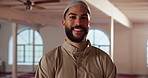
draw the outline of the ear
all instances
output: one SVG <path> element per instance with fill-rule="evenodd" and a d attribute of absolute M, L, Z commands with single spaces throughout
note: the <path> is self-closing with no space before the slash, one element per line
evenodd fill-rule
<path fill-rule="evenodd" d="M 62 23 L 63 28 L 65 28 L 65 20 L 63 18 Z"/>
<path fill-rule="evenodd" d="M 92 24 L 92 22 L 90 20 L 88 24 L 89 27 L 89 29 Z"/>

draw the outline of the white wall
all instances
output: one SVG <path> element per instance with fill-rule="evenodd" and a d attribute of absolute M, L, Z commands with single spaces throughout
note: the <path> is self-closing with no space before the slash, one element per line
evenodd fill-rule
<path fill-rule="evenodd" d="M 50 26 L 52 27 L 49 26 L 47 27 L 41 28 L 39 32 L 40 32 L 41 36 L 42 36 L 43 42 L 44 46 L 43 44 L 44 48 L 44 53 L 48 52 L 54 48 L 61 45 L 63 42 L 65 38 L 65 32 L 63 28 L 61 27 L 63 26 L 59 27 L 61 26 L 57 27 L 54 27 Z"/>
<path fill-rule="evenodd" d="M 132 29 L 126 28 L 126 27 L 119 24 L 115 24 L 115 46 L 114 57 L 117 68 L 118 73 L 123 74 L 148 74 L 148 69 L 146 66 L 146 42 L 148 39 L 148 26 L 146 25 L 136 24 Z M 63 28 L 62 27 L 47 26 L 49 27 L 44 27 L 39 30 L 40 33 L 42 37 L 44 45 L 44 53 L 48 52 L 52 49 L 62 44 L 65 38 L 65 33 Z M 8 65 L 8 44 L 11 33 L 11 23 L 4 23 L 3 25 L 2 23 L 2 27 L 0 30 L 0 58 L 6 62 L 6 71 L 11 71 L 11 65 Z M 101 29 L 107 33 L 110 37 L 110 25 L 108 24 L 97 24 L 99 25 L 94 25 L 90 27 L 93 28 L 97 28 Z M 31 66 L 19 66 L 18 69 L 18 71 L 26 71 L 31 72 Z"/>
<path fill-rule="evenodd" d="M 114 49 L 115 54 L 114 55 L 115 61 L 117 68 L 118 73 L 127 74 L 132 74 L 132 59 L 131 44 L 131 33 L 129 28 L 127 28 L 124 26 L 117 24 L 119 25 L 115 25 L 115 45 L 114 47 L 115 51 Z"/>
<path fill-rule="evenodd" d="M 148 67 L 146 67 L 146 60 L 147 62 L 146 57 L 147 53 L 146 55 L 147 50 L 146 52 L 147 48 L 147 44 L 148 36 L 148 24 L 135 24 L 133 30 L 132 28 L 132 32 L 133 36 L 132 35 L 133 39 L 132 37 L 133 40 L 132 41 L 133 45 L 132 43 L 133 55 L 133 64 L 134 70 L 133 68 L 134 73 L 141 74 L 148 74 Z"/>
<path fill-rule="evenodd" d="M 6 67 L 8 67 L 8 61 L 7 63 L 8 59 L 8 45 L 10 36 L 12 31 L 11 28 L 11 23 L 0 23 L 1 24 L 0 33 L 0 59 L 4 61 L 5 61 Z"/>

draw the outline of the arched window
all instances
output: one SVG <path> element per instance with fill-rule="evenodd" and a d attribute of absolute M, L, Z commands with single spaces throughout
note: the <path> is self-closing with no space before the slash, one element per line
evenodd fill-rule
<path fill-rule="evenodd" d="M 97 29 L 90 29 L 88 34 L 87 39 L 89 39 L 92 45 L 99 48 L 104 51 L 108 54 L 110 55 L 110 42 L 109 37 L 105 34 L 106 33 L 101 30 Z"/>
<path fill-rule="evenodd" d="M 33 59 L 33 29 L 29 28 L 25 29 L 23 29 L 19 30 L 17 37 L 18 41 L 17 39 L 17 64 L 20 65 L 32 65 Z M 35 31 L 34 36 L 34 47 L 35 51 L 34 56 L 35 56 L 34 58 L 35 64 L 37 64 L 42 56 L 43 54 L 43 43 L 42 39 L 40 35 L 37 31 Z M 13 44 L 12 46 L 13 42 L 11 41 L 13 41 L 11 37 L 9 44 L 9 64 L 12 64 L 13 62 L 12 57 L 13 59 L 13 46 L 12 48 Z"/>

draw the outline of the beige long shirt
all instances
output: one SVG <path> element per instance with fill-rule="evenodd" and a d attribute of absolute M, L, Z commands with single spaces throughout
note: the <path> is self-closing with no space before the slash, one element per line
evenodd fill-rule
<path fill-rule="evenodd" d="M 86 49 L 82 52 L 77 52 L 77 48 L 70 44 L 65 41 L 63 45 L 58 47 L 47 53 L 43 56 L 39 63 L 39 64 L 38 68 L 36 72 L 35 78 L 115 78 L 116 76 L 116 68 L 114 64 L 110 58 L 106 53 L 99 49 L 94 47 L 89 44 L 88 45 Z"/>

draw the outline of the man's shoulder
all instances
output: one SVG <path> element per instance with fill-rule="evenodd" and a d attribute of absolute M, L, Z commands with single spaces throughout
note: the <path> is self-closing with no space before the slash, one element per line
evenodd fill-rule
<path fill-rule="evenodd" d="M 105 52 L 99 48 L 92 46 L 91 45 L 91 50 L 94 50 L 96 52 L 102 52 L 100 53 L 104 52 L 103 53 Z"/>
<path fill-rule="evenodd" d="M 93 46 L 91 50 L 94 50 L 92 51 L 94 55 L 95 56 L 100 59 L 103 60 L 109 60 L 110 59 L 111 61 L 111 58 L 109 54 L 108 54 L 104 51 L 99 48 L 94 47 Z M 91 52 L 91 54 L 92 54 L 92 53 Z"/>
<path fill-rule="evenodd" d="M 58 55 L 56 54 L 60 54 L 59 53 L 61 50 L 60 51 L 61 47 L 62 46 L 59 46 L 55 48 L 44 54 L 45 56 L 52 57 Z"/>
<path fill-rule="evenodd" d="M 91 45 L 91 50 L 93 50 L 93 52 L 96 52 L 94 53 L 98 55 L 101 56 L 99 55 L 104 56 L 108 56 L 108 54 L 104 51 L 99 48 L 92 46 Z"/>

